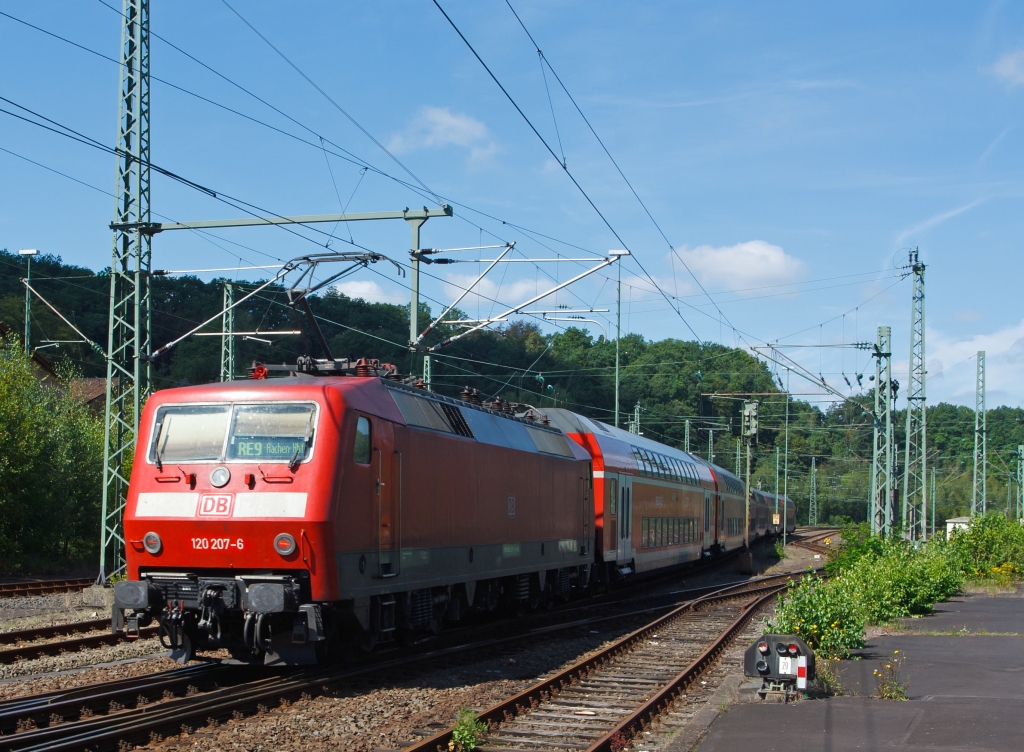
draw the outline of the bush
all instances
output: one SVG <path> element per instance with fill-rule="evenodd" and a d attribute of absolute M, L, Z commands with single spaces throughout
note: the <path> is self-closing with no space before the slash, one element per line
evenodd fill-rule
<path fill-rule="evenodd" d="M 813 574 L 809 574 L 780 600 L 774 618 L 765 626 L 774 633 L 798 635 L 818 654 L 825 658 L 843 658 L 848 656 L 850 650 L 864 646 L 864 620 L 843 586 L 836 580 L 822 580 Z"/>
<path fill-rule="evenodd" d="M 962 585 L 962 580 L 956 567 L 951 565 L 941 546 L 929 544 L 918 547 L 899 539 L 889 538 L 878 547 L 879 553 L 868 553 L 853 561 L 836 576 L 846 594 L 856 605 L 866 623 L 877 624 L 889 622 L 902 617 L 930 612 L 934 603 L 946 599 L 956 593 Z"/>
<path fill-rule="evenodd" d="M 974 517 L 967 528 L 954 530 L 947 545 L 947 556 L 965 578 L 982 580 L 991 579 L 1008 584 L 1010 579 L 1015 579 L 1024 568 L 1024 527 L 1016 520 L 1011 521 L 998 513 Z"/>
<path fill-rule="evenodd" d="M 937 539 L 919 547 L 897 538 L 882 539 L 868 535 L 863 526 L 844 529 L 843 544 L 827 565 L 828 581 L 809 576 L 781 602 L 769 627 L 778 632 L 797 634 L 826 658 L 846 657 L 850 650 L 863 646 L 864 625 L 886 623 L 902 617 L 929 612 L 935 602 L 949 598 L 962 587 L 963 576 L 944 541 Z"/>
<path fill-rule="evenodd" d="M 97 555 L 102 477 L 103 421 L 90 413 L 86 405 L 72 395 L 68 387 L 73 371 L 61 368 L 58 382 L 40 380 L 16 337 L 0 340 L 0 537 L 0 571 L 7 572 L 62 569 L 90 560 Z"/>

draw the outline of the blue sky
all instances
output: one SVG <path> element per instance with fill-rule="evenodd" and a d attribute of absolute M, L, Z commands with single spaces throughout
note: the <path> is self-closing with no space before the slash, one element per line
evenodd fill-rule
<path fill-rule="evenodd" d="M 549 72 L 550 104 L 535 49 L 503 0 L 443 0 L 442 5 L 602 212 L 636 258 L 623 265 L 623 325 L 650 338 L 694 336 L 744 347 L 769 341 L 813 345 L 873 340 L 879 323 L 893 326 L 895 376 L 906 380 L 911 285 L 893 272 L 914 245 L 927 265 L 929 398 L 973 405 L 974 352 L 988 351 L 988 405 L 1024 405 L 1024 315 L 1020 303 L 1024 122 L 1024 5 L 1005 3 L 944 3 L 516 2 L 512 4 L 649 209 L 668 243 L 623 182 Z M 233 6 L 436 194 L 456 202 L 454 218 L 431 220 L 423 229 L 423 245 L 444 248 L 516 241 L 515 258 L 595 258 L 621 245 L 429 0 L 383 3 L 281 3 L 232 1 Z M 308 127 L 306 131 L 155 38 L 152 49 L 152 74 L 310 142 L 305 144 L 153 80 L 152 159 L 158 165 L 280 215 L 392 210 L 428 204 L 421 193 L 320 150 L 319 135 L 390 175 L 411 180 L 395 162 L 221 3 L 154 0 L 151 29 Z M 117 66 L 0 15 L 0 95 L 112 145 L 116 134 Z M 0 151 L 0 248 L 35 247 L 96 269 L 109 265 L 112 198 Z M 185 269 L 260 265 L 318 250 L 313 243 L 276 228 L 159 235 L 154 242 L 154 268 Z M 109 56 L 119 55 L 119 16 L 97 1 L 33 3 L 4 0 L 1 11 Z M 109 192 L 114 179 L 114 159 L 0 114 L 0 146 Z M 461 307 L 473 316 L 498 312 L 582 271 L 581 261 L 499 268 Z M 405 262 L 409 230 L 398 222 L 320 228 L 306 237 L 339 249 L 353 241 Z M 180 220 L 241 216 L 239 211 L 158 176 L 151 191 L 155 212 Z M 813 346 L 784 351 L 847 393 L 843 375 L 874 370 L 866 352 Z M 406 301 L 405 280 L 379 265 L 345 282 L 344 291 L 376 300 Z M 435 312 L 477 274 L 478 264 L 431 267 L 422 284 Z M 614 308 L 614 282 L 601 272 L 541 304 Z M 677 303 L 679 313 L 657 292 L 637 261 Z M 250 270 L 227 275 L 250 280 L 262 272 Z M 708 302 L 683 262 L 716 301 Z"/>

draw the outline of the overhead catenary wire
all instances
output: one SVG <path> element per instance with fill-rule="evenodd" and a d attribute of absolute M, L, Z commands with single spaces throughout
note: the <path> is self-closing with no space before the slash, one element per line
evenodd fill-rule
<path fill-rule="evenodd" d="M 223 80 L 242 91 L 246 94 L 310 133 L 316 136 L 318 140 L 326 138 L 271 103 L 235 81 L 172 42 L 159 34 L 153 32 L 152 36 L 160 40 L 186 57 Z M 596 256 L 601 254 L 557 238 L 553 237 L 500 218 L 471 206 L 455 200 L 442 197 L 443 200 L 487 219 L 500 222 L 503 224 L 525 233 L 537 242 L 536 238 L 544 238 L 552 241 L 558 243 L 583 250 Z M 270 128 L 283 135 L 296 139 L 305 144 L 313 148 L 322 149 L 322 143 L 318 144 L 308 141 L 276 127 L 214 101 L 197 94 L 177 85 L 159 78 L 154 79 L 156 80 L 165 83 L 188 94 L 195 96 L 203 101 L 215 106 L 219 107 L 264 126 Z M 363 169 L 371 170 L 405 187 L 417 192 L 417 186 L 412 185 L 375 167 L 364 160 L 327 139 L 326 140 L 345 154 L 341 154 L 330 150 L 331 155 L 350 161 Z M 77 43 L 72 41 L 34 25 L 16 18 L 8 14 L 4 14 L 6 17 L 30 27 L 61 41 L 67 43 L 91 54 L 95 55 L 119 65 L 119 61 L 97 52 Z M 225 238 L 217 238 L 224 242 L 239 246 L 262 255 L 271 255 Z M 586 117 L 560 79 L 559 83 L 573 102 L 574 106 L 580 111 L 580 115 L 586 120 Z M 674 312 L 679 315 L 678 309 L 668 301 L 669 296 L 655 283 L 658 291 L 669 303 Z M 121 11 L 108 4 L 103 0 L 98 0 L 104 7 L 121 16 Z M 687 304 L 676 295 L 671 297 L 685 304 L 689 307 L 701 313 L 705 313 L 699 309 Z M 551 67 L 550 62 L 545 59 L 549 69 L 557 77 L 557 72 Z M 461 220 L 469 222 L 464 216 L 458 215 Z M 688 328 L 693 332 L 692 327 L 687 323 Z M 524 30 L 529 36 L 529 32 L 524 26 Z M 595 138 L 599 138 L 595 130 L 594 132 Z M 482 233 L 484 228 L 477 226 Z M 588 127 L 590 127 L 589 121 L 587 121 Z M 738 334 L 744 334 L 738 330 Z M 489 230 L 487 233 L 493 235 Z M 715 305 L 713 299 L 711 304 Z M 607 275 L 599 275 L 604 277 Z M 573 291 L 569 291 L 575 295 Z M 609 153 L 609 158 L 612 158 Z"/>
<path fill-rule="evenodd" d="M 659 233 L 668 246 L 672 255 L 679 260 L 704 294 L 712 303 L 734 332 L 738 331 L 717 305 L 705 289 L 703 285 L 678 252 L 633 186 L 595 129 L 548 60 L 518 14 L 512 6 L 510 0 L 506 0 L 507 5 L 533 44 L 542 62 L 542 70 L 545 63 L 600 146 Z"/>
<path fill-rule="evenodd" d="M 431 194 L 439 205 L 443 204 L 439 197 L 414 173 L 338 103 L 261 32 L 226 0 L 222 0 L 222 3 L 294 70 L 315 89 L 336 109 L 404 171 L 420 185 L 422 189 Z"/>
<path fill-rule="evenodd" d="M 679 300 L 679 296 L 677 295 L 673 296 L 670 297 L 674 298 L 672 299 Z M 670 305 L 678 314 L 678 310 L 674 307 L 676 306 L 671 306 L 671 302 Z M 697 333 L 693 332 L 693 330 L 691 327 L 691 332 L 695 333 L 694 334 L 695 337 Z M 552 70 L 553 74 L 555 74 L 557 79 L 557 74 L 555 73 L 553 69 Z M 566 94 L 570 96 L 571 99 L 571 95 L 569 95 L 569 93 L 566 89 Z M 662 292 L 663 297 L 664 296 L 664 292 L 659 289 L 659 292 Z M 548 62 L 548 66 L 550 69 L 550 62 Z M 583 115 L 582 110 L 580 113 L 582 117 Z M 597 137 L 596 131 L 595 133 L 595 137 Z M 555 241 L 558 242 L 565 242 L 563 241 Z M 611 156 L 609 153 L 609 158 L 611 158 Z M 559 83 L 561 84 L 561 82 L 559 79 Z M 562 84 L 564 90 L 564 84 Z M 623 178 L 625 179 L 625 177 L 623 174 Z M 576 104 L 574 100 L 574 105 Z M 590 125 L 588 121 L 588 126 Z M 632 189 L 632 186 L 629 187 Z M 225 241 L 228 242 L 232 242 L 230 241 Z M 709 298 L 710 300 L 710 296 L 708 296 Z M 714 303 L 713 299 L 712 302 Z M 618 167 L 618 165 L 615 166 Z M 578 109 L 578 104 L 577 107 Z M 563 154 L 564 156 L 564 151 Z M 639 196 L 638 199 L 639 201 Z M 646 211 L 646 206 L 645 209 Z M 717 303 L 716 306 L 717 308 Z M 116 62 L 115 60 L 114 62 Z M 603 144 L 602 145 L 603 147 Z M 653 220 L 653 217 L 652 218 Z"/>
<path fill-rule="evenodd" d="M 482 58 L 437 0 L 432 0 L 435 5 L 481 65 L 541 142 L 552 157 L 557 162 L 558 158 L 554 151 Z M 624 250 L 629 248 L 607 218 L 568 169 L 566 164 L 561 164 L 562 169 L 580 193 L 619 243 Z M 665 298 L 671 304 L 671 300 L 665 291 L 660 287 L 635 254 L 631 253 L 630 258 L 634 261 L 651 283 Z M 694 337 L 700 340 L 699 336 L 690 324 L 677 308 L 673 307 L 674 311 L 692 333 Z"/>

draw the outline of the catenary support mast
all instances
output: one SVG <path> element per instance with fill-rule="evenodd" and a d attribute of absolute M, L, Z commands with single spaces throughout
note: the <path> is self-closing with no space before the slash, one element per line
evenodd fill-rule
<path fill-rule="evenodd" d="M 917 249 L 910 253 L 909 265 L 913 275 L 913 285 L 907 416 L 902 511 L 904 534 L 907 540 L 924 540 L 927 536 L 927 462 L 925 335 L 925 265 L 919 261 Z"/>
<path fill-rule="evenodd" d="M 110 288 L 104 446 L 99 583 L 124 569 L 122 518 L 128 482 L 127 473 L 134 457 L 140 411 L 150 388 L 151 319 L 150 302 L 151 236 L 143 231 L 150 222 L 150 77 L 149 0 L 124 0 L 123 7 L 117 148 L 118 152 Z"/>
<path fill-rule="evenodd" d="M 874 356 L 876 360 L 873 442 L 871 477 L 871 497 L 869 505 L 872 534 L 887 536 L 891 533 L 893 521 L 892 486 L 892 467 L 891 374 L 891 329 L 887 326 L 879 326 Z"/>
<path fill-rule="evenodd" d="M 1024 519 L 1024 445 L 1018 445 L 1017 450 L 1016 481 L 1016 518 L 1018 521 Z"/>
<path fill-rule="evenodd" d="M 985 514 L 987 510 L 986 485 L 987 467 L 986 394 L 985 351 L 977 351 L 976 397 L 973 476 L 972 505 L 972 515 Z"/>
<path fill-rule="evenodd" d="M 812 457 L 810 484 L 808 523 L 809 526 L 816 526 L 818 522 L 817 486 L 816 479 L 817 474 L 816 467 L 816 457 Z"/>
<path fill-rule="evenodd" d="M 220 382 L 234 381 L 234 291 L 232 282 L 224 282 L 223 305 L 224 312 L 222 321 Z"/>

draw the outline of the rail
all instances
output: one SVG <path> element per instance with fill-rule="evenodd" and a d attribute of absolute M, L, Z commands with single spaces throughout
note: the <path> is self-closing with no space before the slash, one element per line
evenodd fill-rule
<path fill-rule="evenodd" d="M 50 705 L 61 700 L 30 696 L 16 699 L 20 705 L 0 704 L 1 727 L 23 729 L 15 734 L 0 736 L 0 750 L 115 749 L 125 744 L 144 743 L 162 735 L 173 735 L 234 717 L 239 713 L 264 711 L 282 701 L 321 692 L 323 688 L 361 675 L 459 654 L 483 650 L 545 634 L 576 629 L 583 625 L 622 619 L 667 608 L 659 605 L 637 611 L 582 619 L 514 635 L 467 643 L 339 670 L 335 665 L 290 670 L 271 675 L 261 674 L 257 680 L 231 683 L 252 674 L 237 674 L 237 666 L 216 666 L 197 677 L 168 672 L 139 678 L 127 685 L 92 685 L 80 688 L 61 705 L 62 711 L 51 710 Z M 746 598 L 756 591 L 781 587 L 779 582 L 793 575 L 781 575 L 729 586 L 716 595 L 703 595 L 678 605 L 643 629 L 630 634 L 636 635 L 676 613 L 713 599 Z M 93 693 L 97 696 L 88 713 L 81 712 L 81 698 Z M 213 684 L 213 688 L 202 692 L 199 687 Z M 176 695 L 185 686 L 185 696 Z"/>
<path fill-rule="evenodd" d="M 594 750 L 610 750 L 613 736 L 629 731 L 671 701 L 672 697 L 704 671 L 720 654 L 735 635 L 764 602 L 788 587 L 793 575 L 787 574 L 764 579 L 752 587 L 746 583 L 725 588 L 685 603 L 617 641 L 595 655 L 582 660 L 562 671 L 537 683 L 478 714 L 477 720 L 493 728 L 509 722 L 571 686 L 598 672 L 612 660 L 631 651 L 669 624 L 684 615 L 697 612 L 701 607 L 758 593 L 764 593 L 754 601 L 745 605 L 740 614 L 700 655 L 693 663 L 669 682 L 648 701 L 609 731 L 589 749 Z M 403 752 L 433 752 L 447 749 L 455 728 L 448 728 L 405 748 Z M 785 579 L 785 583 L 766 581 Z"/>
<path fill-rule="evenodd" d="M 10 583 L 0 583 L 0 598 L 56 593 L 82 589 L 95 583 L 93 578 L 79 578 L 77 579 L 44 580 Z"/>

